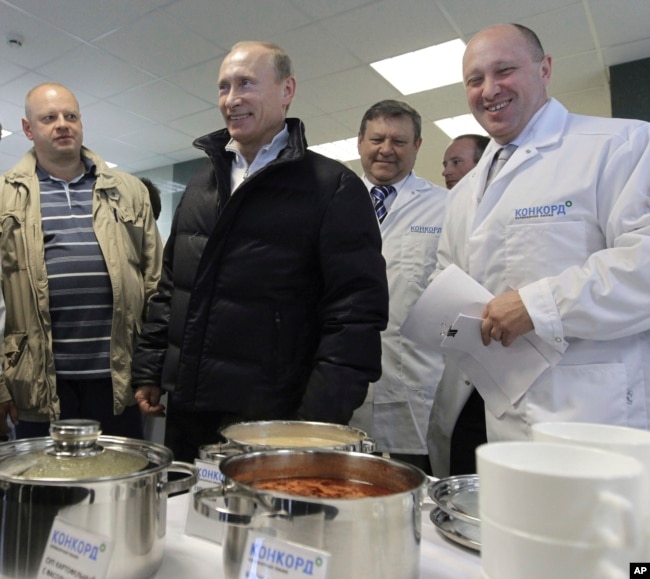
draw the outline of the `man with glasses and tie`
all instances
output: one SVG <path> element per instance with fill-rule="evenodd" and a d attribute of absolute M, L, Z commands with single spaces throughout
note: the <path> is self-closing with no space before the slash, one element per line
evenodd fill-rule
<path fill-rule="evenodd" d="M 375 439 L 378 452 L 388 452 L 393 457 L 413 464 L 430 473 L 426 442 L 427 427 L 435 389 L 442 374 L 443 365 L 441 356 L 400 336 L 400 328 L 411 307 L 422 293 L 436 264 L 436 250 L 441 231 L 447 195 L 446 190 L 416 176 L 413 170 L 421 143 L 421 116 L 408 103 L 392 100 L 384 100 L 373 105 L 363 116 L 358 137 L 358 148 L 364 173 L 363 179 L 371 195 L 380 224 L 389 285 L 389 320 L 387 329 L 382 333 L 382 378 L 370 386 L 369 394 L 362 408 L 357 411 L 351 423 L 370 432 Z"/>
<path fill-rule="evenodd" d="M 648 429 L 650 420 L 650 124 L 641 121 L 588 117 L 569 113 L 562 104 L 546 95 L 552 64 L 534 31 L 517 24 L 501 24 L 481 30 L 468 42 L 463 61 L 463 78 L 470 110 L 492 139 L 476 169 L 458 184 L 448 210 L 438 253 L 439 271 L 454 263 L 496 296 L 484 308 L 480 333 L 486 347 L 493 341 L 507 348 L 526 334 L 538 343 L 538 350 L 551 364 L 500 412 L 486 407 L 487 441 L 529 439 L 531 424 L 543 421 L 595 422 Z M 438 390 L 429 437 L 435 475 L 443 477 L 450 429 L 462 400 L 458 388 L 468 395 L 472 388 L 460 377 L 447 389 L 447 375 Z M 490 395 L 490 388 L 477 379 L 474 385 L 484 398 Z M 500 171 L 490 170 L 492 164 L 502 164 Z M 513 354 L 512 369 L 518 368 Z"/>

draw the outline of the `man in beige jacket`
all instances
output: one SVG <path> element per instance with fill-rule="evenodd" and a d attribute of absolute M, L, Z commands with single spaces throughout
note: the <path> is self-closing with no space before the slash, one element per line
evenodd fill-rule
<path fill-rule="evenodd" d="M 109 168 L 103 160 L 82 145 L 83 131 L 77 98 L 66 88 L 55 83 L 46 83 L 33 88 L 26 97 L 23 130 L 35 146 L 0 179 L 0 253 L 3 269 L 2 287 L 7 307 L 4 346 L 3 374 L 0 380 L 0 435 L 8 431 L 7 415 L 15 425 L 18 438 L 47 435 L 50 421 L 59 418 L 86 418 L 99 420 L 105 434 L 142 437 L 142 421 L 130 388 L 132 347 L 142 323 L 149 298 L 155 292 L 160 273 L 162 246 L 146 189 L 138 178 Z"/>

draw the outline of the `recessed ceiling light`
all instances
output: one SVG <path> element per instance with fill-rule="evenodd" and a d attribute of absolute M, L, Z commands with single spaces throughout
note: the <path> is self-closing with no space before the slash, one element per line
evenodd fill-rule
<path fill-rule="evenodd" d="M 358 139 L 356 136 L 348 139 L 307 147 L 311 150 L 330 158 L 344 162 L 359 159 L 357 144 Z"/>
<path fill-rule="evenodd" d="M 462 82 L 462 57 L 465 50 L 465 43 L 459 39 L 458 39 L 383 60 L 370 64 L 373 68 L 404 95 L 407 95 L 448 85 Z"/>
<path fill-rule="evenodd" d="M 464 134 L 474 134 L 487 135 L 487 133 L 471 114 L 467 114 L 434 121 L 435 125 L 452 139 Z"/>
<path fill-rule="evenodd" d="M 105 160 L 106 165 L 110 168 L 113 168 L 118 166 L 117 164 L 106 161 Z"/>
<path fill-rule="evenodd" d="M 12 133 L 13 132 L 3 129 L 2 128 L 1 134 L 1 138 L 3 138 L 3 139 L 11 135 Z"/>

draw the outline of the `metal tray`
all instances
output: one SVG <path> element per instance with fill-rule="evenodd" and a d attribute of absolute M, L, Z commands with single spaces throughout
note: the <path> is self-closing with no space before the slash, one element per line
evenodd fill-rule
<path fill-rule="evenodd" d="M 479 480 L 478 475 L 462 475 L 449 477 L 441 479 L 429 487 L 428 494 L 436 506 L 457 520 L 476 525 L 480 523 L 478 502 L 479 492 Z"/>
<path fill-rule="evenodd" d="M 432 522 L 443 536 L 452 541 L 465 547 L 479 552 L 481 548 L 480 535 L 480 526 L 477 524 L 468 523 L 464 521 L 456 519 L 441 508 L 436 508 L 431 511 L 430 518 Z"/>

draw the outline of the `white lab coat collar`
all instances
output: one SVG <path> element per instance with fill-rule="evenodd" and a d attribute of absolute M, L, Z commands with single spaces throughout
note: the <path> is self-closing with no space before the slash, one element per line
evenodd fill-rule
<path fill-rule="evenodd" d="M 388 213 L 385 219 L 388 219 L 391 212 L 398 210 L 430 189 L 430 185 L 425 179 L 418 177 L 412 170 L 405 178 L 393 185 L 396 191 L 396 195 L 392 200 L 392 202 L 388 208 Z M 365 174 L 361 177 L 369 191 L 376 185 L 370 182 Z"/>
<path fill-rule="evenodd" d="M 470 182 L 473 200 L 476 210 L 474 221 L 474 229 L 480 224 L 499 199 L 510 180 L 509 175 L 518 170 L 521 165 L 531 160 L 539 154 L 539 149 L 553 145 L 561 139 L 564 127 L 568 120 L 568 110 L 556 100 L 551 98 L 534 116 L 519 136 L 511 142 L 519 147 L 491 183 L 484 196 L 484 185 L 494 155 L 501 146 L 493 140 L 489 143 L 478 164 L 466 177 Z"/>

